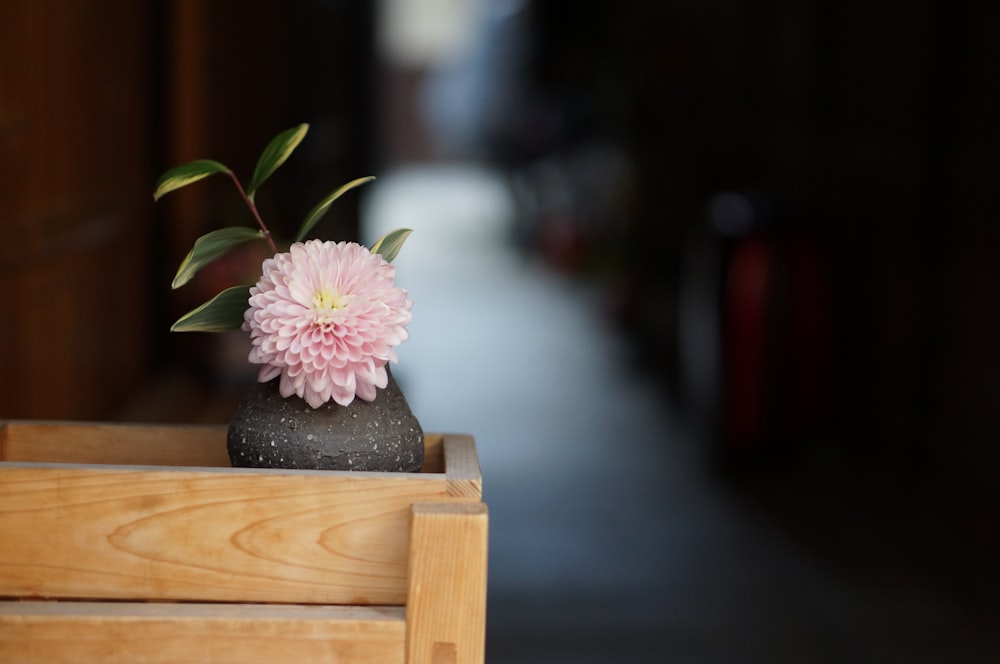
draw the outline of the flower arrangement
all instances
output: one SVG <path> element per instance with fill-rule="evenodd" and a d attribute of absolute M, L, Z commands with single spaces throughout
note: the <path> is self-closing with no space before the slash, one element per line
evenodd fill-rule
<path fill-rule="evenodd" d="M 390 231 L 368 249 L 354 242 L 336 242 L 305 239 L 335 201 L 348 191 L 375 179 L 371 176 L 353 180 L 333 191 L 309 211 L 289 246 L 283 252 L 260 216 L 254 198 L 261 185 L 286 161 L 307 134 L 309 124 L 302 124 L 278 134 L 262 152 L 246 189 L 228 166 L 214 160 L 196 160 L 168 170 L 155 183 L 154 199 L 217 173 L 229 176 L 249 209 L 257 227 L 224 227 L 201 236 L 181 263 L 171 285 L 175 289 L 185 285 L 202 268 L 241 245 L 254 241 L 266 241 L 275 255 L 264 260 L 257 284 L 230 287 L 177 320 L 170 330 L 214 332 L 238 329 L 250 332 L 252 347 L 247 360 L 260 366 L 257 381 L 264 383 L 280 377 L 279 392 L 285 398 L 297 395 L 315 409 L 332 400 L 345 407 L 357 399 L 374 401 L 377 388 L 387 387 L 387 362 L 398 362 L 395 347 L 407 339 L 412 305 L 405 290 L 394 285 L 395 268 L 390 265 L 411 232 L 408 228 Z"/>

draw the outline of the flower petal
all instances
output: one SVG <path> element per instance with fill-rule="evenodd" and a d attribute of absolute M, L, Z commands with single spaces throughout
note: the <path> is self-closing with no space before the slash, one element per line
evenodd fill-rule
<path fill-rule="evenodd" d="M 314 408 L 332 400 L 342 405 L 349 405 L 355 397 L 373 400 L 377 390 L 387 386 L 386 361 L 398 361 L 394 348 L 410 337 L 404 327 L 410 323 L 412 304 L 405 290 L 394 286 L 395 269 L 380 256 L 355 243 L 310 240 L 264 261 L 261 278 L 250 291 L 249 307 L 244 317 L 244 326 L 251 334 L 250 362 L 262 365 L 257 378 L 262 383 L 281 375 L 280 392 L 285 398 L 296 394 Z"/>

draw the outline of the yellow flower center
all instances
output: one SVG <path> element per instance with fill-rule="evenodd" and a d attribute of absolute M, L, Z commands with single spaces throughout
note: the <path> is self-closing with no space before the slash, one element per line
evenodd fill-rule
<path fill-rule="evenodd" d="M 333 312 L 342 307 L 343 303 L 342 299 L 338 293 L 328 290 L 322 290 L 314 295 L 313 302 L 316 315 L 316 323 L 323 324 L 331 322 L 331 317 Z"/>

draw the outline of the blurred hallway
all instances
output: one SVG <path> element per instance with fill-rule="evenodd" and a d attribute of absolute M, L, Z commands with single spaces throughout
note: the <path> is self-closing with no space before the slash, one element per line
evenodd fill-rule
<path fill-rule="evenodd" d="M 601 316 L 593 295 L 577 281 L 567 281 L 509 249 L 511 205 L 500 178 L 473 167 L 434 166 L 387 173 L 368 191 L 363 216 L 366 242 L 392 227 L 405 226 L 415 230 L 396 262 L 399 280 L 415 302 L 411 340 L 402 346 L 396 375 L 425 429 L 470 432 L 477 437 L 491 519 L 488 657 L 489 664 L 549 662 L 992 662 L 1000 651 L 985 641 L 999 616 L 949 590 L 940 572 L 908 569 L 905 557 L 886 557 L 889 536 L 860 522 L 816 513 L 814 526 L 855 553 L 849 564 L 832 551 L 817 551 L 707 471 L 656 383 L 630 369 L 625 346 Z"/>

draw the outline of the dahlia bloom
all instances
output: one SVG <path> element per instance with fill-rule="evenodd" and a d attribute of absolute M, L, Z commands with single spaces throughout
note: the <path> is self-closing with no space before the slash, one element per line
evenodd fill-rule
<path fill-rule="evenodd" d="M 298 395 L 315 409 L 332 399 L 345 407 L 357 397 L 367 401 L 375 400 L 376 388 L 386 388 L 388 377 L 385 367 L 388 361 L 398 362 L 394 347 L 409 338 L 405 326 L 410 322 L 412 304 L 405 290 L 394 286 L 395 269 L 381 256 L 356 243 L 310 240 L 293 244 L 287 252 L 277 254 L 263 262 L 261 279 L 250 289 L 249 306 L 244 315 L 243 329 L 250 332 L 252 343 L 249 362 L 262 365 L 257 380 L 267 382 L 280 375 L 280 392 L 283 397 Z"/>

